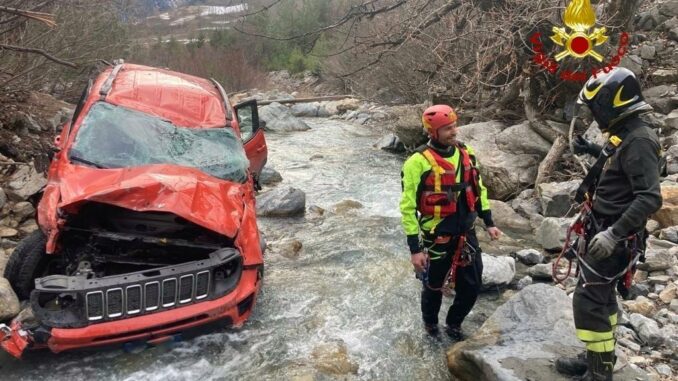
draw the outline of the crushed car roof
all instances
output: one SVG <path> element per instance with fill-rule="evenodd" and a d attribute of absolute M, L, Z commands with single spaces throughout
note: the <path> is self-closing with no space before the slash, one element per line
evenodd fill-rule
<path fill-rule="evenodd" d="M 215 84 L 206 79 L 162 69 L 132 64 L 124 64 L 123 68 L 116 75 L 106 99 L 107 102 L 145 112 L 166 119 L 179 126 L 208 128 L 213 127 L 224 127 L 226 123 L 226 115 L 224 107 L 224 102 Z"/>

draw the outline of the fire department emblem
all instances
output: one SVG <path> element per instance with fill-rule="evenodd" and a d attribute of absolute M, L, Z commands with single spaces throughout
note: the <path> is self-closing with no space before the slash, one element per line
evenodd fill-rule
<path fill-rule="evenodd" d="M 588 33 L 591 28 L 595 26 L 596 22 L 596 16 L 595 11 L 589 0 L 573 0 L 567 7 L 563 16 L 563 21 L 566 27 L 552 27 L 553 34 L 550 38 L 554 43 L 566 49 L 555 55 L 555 61 L 560 61 L 568 56 L 579 58 L 590 56 L 601 63 L 604 57 L 593 49 L 604 43 L 609 39 L 606 35 L 607 31 L 605 27 L 595 28 L 592 33 Z M 571 32 L 567 31 L 568 27 Z"/>

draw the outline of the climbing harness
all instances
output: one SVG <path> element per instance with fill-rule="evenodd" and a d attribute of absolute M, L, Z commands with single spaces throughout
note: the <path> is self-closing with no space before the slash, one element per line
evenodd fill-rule
<path fill-rule="evenodd" d="M 442 286 L 437 288 L 429 285 L 430 256 L 428 252 L 428 248 L 424 248 L 424 252 L 427 257 L 427 262 L 424 271 L 421 273 L 417 274 L 417 278 L 421 280 L 424 286 L 433 291 L 441 291 L 447 296 L 452 295 L 456 285 L 456 279 L 459 267 L 465 267 L 471 265 L 474 260 L 474 256 L 477 255 L 476 250 L 466 239 L 465 233 L 464 235 L 459 236 L 453 256 L 451 265 L 444 279 Z"/>

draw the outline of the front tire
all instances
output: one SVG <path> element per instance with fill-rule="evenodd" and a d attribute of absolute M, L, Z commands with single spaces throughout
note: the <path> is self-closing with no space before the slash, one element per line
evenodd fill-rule
<path fill-rule="evenodd" d="M 18 245 L 12 253 L 8 261 L 5 269 L 4 276 L 9 282 L 20 300 L 25 300 L 29 298 L 31 292 L 35 287 L 35 278 L 39 276 L 44 269 L 48 261 L 47 255 L 45 251 L 47 238 L 39 228 L 23 239 Z"/>

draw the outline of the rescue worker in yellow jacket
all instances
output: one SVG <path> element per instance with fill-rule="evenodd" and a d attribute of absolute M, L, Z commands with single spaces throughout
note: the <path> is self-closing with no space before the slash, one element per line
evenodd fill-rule
<path fill-rule="evenodd" d="M 457 115 L 451 107 L 446 105 L 435 105 L 425 110 L 422 117 L 423 126 L 430 139 L 428 143 L 420 148 L 404 163 L 402 171 L 402 196 L 400 204 L 403 225 L 411 255 L 411 261 L 423 284 L 421 296 L 421 309 L 425 330 L 432 336 L 439 335 L 438 316 L 442 300 L 442 291 L 444 287 L 454 288 L 456 295 L 446 317 L 446 334 L 454 341 L 463 340 L 461 324 L 476 302 L 480 287 L 483 267 L 481 254 L 474 228 L 475 218 L 481 216 L 491 238 L 497 240 L 502 233 L 493 223 L 486 187 L 482 183 L 473 149 L 457 140 Z"/>

